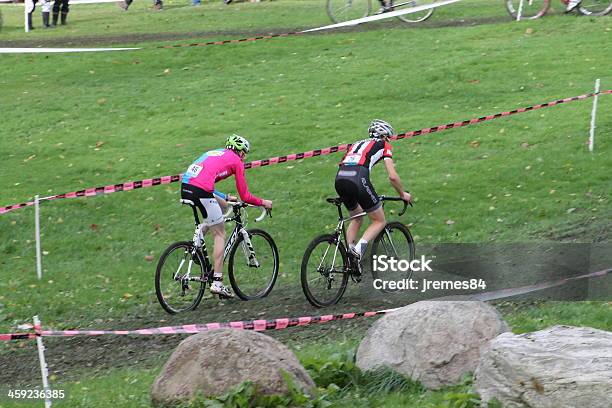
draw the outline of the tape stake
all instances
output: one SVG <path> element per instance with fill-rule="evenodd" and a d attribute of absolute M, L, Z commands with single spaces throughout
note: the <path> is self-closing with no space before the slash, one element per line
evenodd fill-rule
<path fill-rule="evenodd" d="M 590 152 L 593 152 L 594 148 L 595 135 L 596 121 L 596 117 L 598 102 L 598 96 L 600 88 L 600 79 L 597 79 L 595 83 L 595 95 L 593 99 L 593 106 L 591 116 L 590 128 L 589 139 L 588 147 Z"/>

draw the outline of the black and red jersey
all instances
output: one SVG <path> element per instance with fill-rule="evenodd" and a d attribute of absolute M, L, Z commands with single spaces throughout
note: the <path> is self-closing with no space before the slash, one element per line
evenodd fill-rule
<path fill-rule="evenodd" d="M 339 164 L 344 166 L 358 165 L 363 166 L 371 170 L 372 167 L 383 158 L 392 158 L 392 148 L 391 144 L 382 139 L 375 139 L 371 138 L 353 143 L 351 147 L 347 152 Z"/>

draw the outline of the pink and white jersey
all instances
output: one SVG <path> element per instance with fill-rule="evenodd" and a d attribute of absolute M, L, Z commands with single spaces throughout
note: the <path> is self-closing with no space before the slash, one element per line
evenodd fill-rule
<path fill-rule="evenodd" d="M 249 191 L 244 172 L 245 172 L 243 160 L 235 152 L 229 149 L 217 149 L 205 153 L 192 163 L 183 175 L 182 182 L 188 184 L 195 186 L 212 193 L 215 191 L 215 183 L 234 175 L 236 187 L 241 200 L 249 204 L 260 206 L 263 204 L 262 199 L 253 195 Z"/>

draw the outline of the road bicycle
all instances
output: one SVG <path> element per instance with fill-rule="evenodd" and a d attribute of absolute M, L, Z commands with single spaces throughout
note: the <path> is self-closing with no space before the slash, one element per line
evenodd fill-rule
<path fill-rule="evenodd" d="M 223 259 L 228 262 L 228 273 L 231 286 L 237 296 L 243 300 L 249 300 L 263 298 L 271 292 L 278 276 L 279 256 L 277 247 L 272 237 L 263 229 L 246 229 L 247 221 L 247 213 L 242 214 L 242 210 L 252 206 L 242 202 L 227 202 L 230 207 L 224 216 L 226 223 L 235 222 L 234 228 L 224 248 Z M 213 283 L 213 267 L 209 259 L 204 237 L 206 226 L 200 222 L 197 209 L 193 201 L 181 199 L 181 203 L 190 206 L 193 211 L 195 223 L 195 232 L 191 241 L 182 241 L 171 244 L 162 254 L 157 265 L 155 280 L 156 295 L 163 309 L 170 314 L 193 310 L 198 306 L 203 297 L 207 283 Z M 258 222 L 271 215 L 270 211 L 263 209 L 261 215 L 254 220 Z"/>
<path fill-rule="evenodd" d="M 355 19 L 366 17 L 372 12 L 372 0 L 327 0 L 326 6 L 327 14 L 333 22 L 338 23 Z M 386 0 L 387 5 L 383 10 L 379 10 L 376 14 L 383 12 L 394 11 L 418 6 L 435 2 L 437 0 Z M 406 23 L 415 23 L 427 20 L 433 14 L 434 9 L 424 10 L 424 11 L 397 16 L 397 18 Z M 379 4 L 378 0 L 374 0 Z"/>
<path fill-rule="evenodd" d="M 356 284 L 362 280 L 362 274 L 358 265 L 359 260 L 348 250 L 345 223 L 353 219 L 364 216 L 365 212 L 345 218 L 342 212 L 342 202 L 340 198 L 326 198 L 327 202 L 337 207 L 339 219 L 337 226 L 333 233 L 320 235 L 311 241 L 304 253 L 301 268 L 301 283 L 303 291 L 308 301 L 315 307 L 322 307 L 334 305 L 341 299 L 347 287 L 349 276 Z M 389 222 L 372 243 L 371 255 L 385 255 L 400 260 L 413 260 L 415 256 L 415 244 L 409 229 L 403 224 L 399 222 Z M 409 204 L 399 197 L 392 197 L 380 196 L 383 204 L 390 201 L 402 201 L 404 206 L 398 216 L 403 216 Z M 385 279 L 379 271 L 372 267 L 371 271 L 374 279 Z"/>
<path fill-rule="evenodd" d="M 536 19 L 545 15 L 551 7 L 552 0 L 522 0 L 523 3 L 521 13 L 521 19 Z M 604 16 L 612 11 L 612 0 L 583 0 L 577 9 L 582 15 L 591 16 Z M 505 3 L 507 10 L 512 17 L 516 19 L 519 11 L 521 0 L 506 0 Z M 570 0 L 560 0 L 566 7 Z"/>

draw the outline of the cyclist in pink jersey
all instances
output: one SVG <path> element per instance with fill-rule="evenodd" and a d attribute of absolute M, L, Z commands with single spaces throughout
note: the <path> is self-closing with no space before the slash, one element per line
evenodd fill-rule
<path fill-rule="evenodd" d="M 249 191 L 245 177 L 243 160 L 250 148 L 248 141 L 242 137 L 234 134 L 226 140 L 226 148 L 209 151 L 200 156 L 196 161 L 192 163 L 183 175 L 181 190 L 181 198 L 192 201 L 201 211 L 206 227 L 212 231 L 214 238 L 214 269 L 213 282 L 210 287 L 211 293 L 221 295 L 225 297 L 233 297 L 232 293 L 223 283 L 223 254 L 226 236 L 225 231 L 223 214 L 219 201 L 233 198 L 215 190 L 215 183 L 234 175 L 237 190 L 241 200 L 249 204 L 264 207 L 268 209 L 272 209 L 272 201 L 262 199 L 253 195 Z"/>

